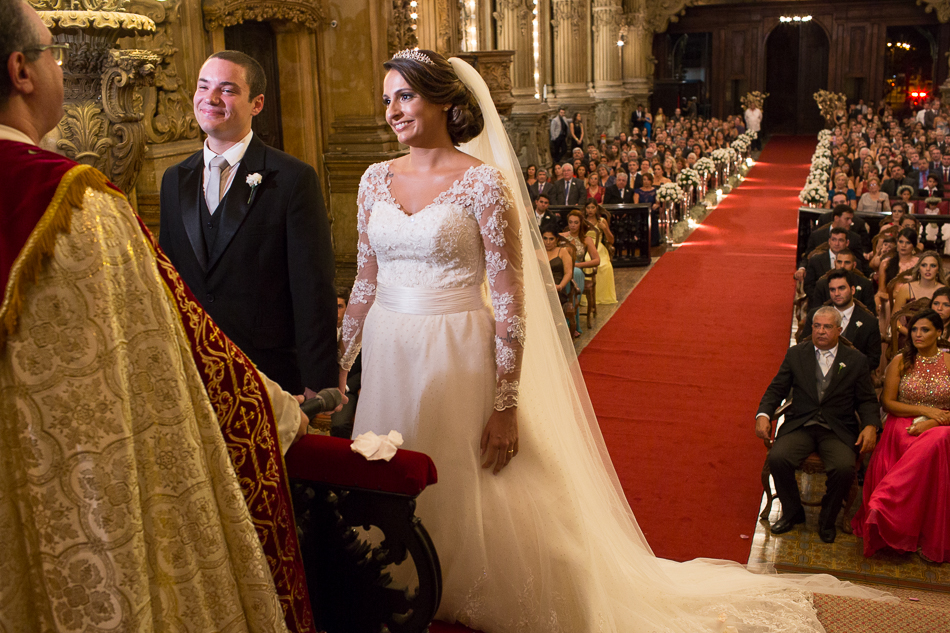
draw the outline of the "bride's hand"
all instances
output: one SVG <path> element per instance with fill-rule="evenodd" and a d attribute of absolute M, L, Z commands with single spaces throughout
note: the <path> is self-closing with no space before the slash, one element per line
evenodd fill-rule
<path fill-rule="evenodd" d="M 511 407 L 502 411 L 493 411 L 483 431 L 480 445 L 483 458 L 482 468 L 493 467 L 493 473 L 498 474 L 511 460 L 518 452 L 518 433 L 516 411 L 516 407 Z"/>

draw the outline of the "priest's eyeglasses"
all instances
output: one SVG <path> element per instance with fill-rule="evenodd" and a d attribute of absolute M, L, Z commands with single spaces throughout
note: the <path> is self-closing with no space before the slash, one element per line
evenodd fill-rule
<path fill-rule="evenodd" d="M 48 50 L 50 51 L 56 63 L 61 66 L 65 63 L 68 57 L 69 44 L 51 44 L 37 46 L 26 49 L 22 52 L 26 53 L 33 52 L 42 52 Z"/>

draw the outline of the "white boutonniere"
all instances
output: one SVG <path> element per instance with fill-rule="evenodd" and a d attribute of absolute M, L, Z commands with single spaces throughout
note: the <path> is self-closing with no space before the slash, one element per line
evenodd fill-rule
<path fill-rule="evenodd" d="M 262 181 L 262 177 L 260 173 L 251 173 L 246 177 L 246 182 L 251 188 L 250 194 L 248 200 L 248 204 L 250 204 L 254 196 L 255 191 Z"/>
<path fill-rule="evenodd" d="M 863 324 L 863 323 L 859 321 L 857 322 L 856 323 L 856 327 L 860 328 Z"/>
<path fill-rule="evenodd" d="M 844 369 L 846 368 L 846 364 L 844 362 L 840 362 L 838 371 L 839 373 Z"/>

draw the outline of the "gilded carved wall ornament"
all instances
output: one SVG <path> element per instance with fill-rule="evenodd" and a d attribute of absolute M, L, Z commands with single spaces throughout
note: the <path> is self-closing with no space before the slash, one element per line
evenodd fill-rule
<path fill-rule="evenodd" d="M 518 21 L 518 25 L 522 36 L 526 35 L 532 27 L 534 5 L 532 0 L 497 0 L 496 6 L 497 10 L 493 14 L 496 20 L 498 35 L 500 37 L 506 15 L 512 15 L 517 17 Z"/>
<path fill-rule="evenodd" d="M 592 11 L 594 28 L 607 27 L 619 27 L 622 22 L 621 16 L 622 12 L 621 0 L 594 0 Z"/>
<path fill-rule="evenodd" d="M 418 47 L 418 38 L 415 29 L 412 28 L 413 22 L 410 16 L 412 9 L 410 5 L 410 0 L 392 0 L 392 18 L 389 26 L 388 35 L 389 55 L 391 56 L 400 50 Z"/>
<path fill-rule="evenodd" d="M 437 12 L 438 16 L 437 33 L 437 51 L 448 57 L 454 52 L 455 47 L 453 44 L 453 30 L 450 18 L 453 11 L 458 12 L 458 3 L 450 0 L 437 0 Z M 456 41 L 460 42 L 461 38 L 458 35 Z"/>
<path fill-rule="evenodd" d="M 581 26 L 585 17 L 584 12 L 584 4 L 585 0 L 553 0 L 552 9 L 552 18 L 551 22 L 553 27 L 555 37 L 558 37 L 561 25 L 566 24 L 570 25 L 575 38 L 579 36 L 581 32 Z"/>
<path fill-rule="evenodd" d="M 56 143 L 56 148 L 66 156 L 78 162 L 96 167 L 102 171 L 105 167 L 105 155 L 114 144 L 113 140 L 104 135 L 108 124 L 98 104 L 92 100 L 77 104 L 65 104 L 65 116 L 60 123 L 60 131 L 62 136 Z"/>
<path fill-rule="evenodd" d="M 322 0 L 202 0 L 202 6 L 205 28 L 210 31 L 254 20 L 259 21 L 284 20 L 299 24 L 311 30 L 317 30 L 328 20 Z"/>
<path fill-rule="evenodd" d="M 674 22 L 678 21 L 679 16 L 683 14 L 686 8 L 697 3 L 697 0 L 653 0 L 647 4 L 648 10 L 648 18 L 646 26 L 650 32 L 657 33 L 661 33 L 665 31 L 670 22 Z"/>
<path fill-rule="evenodd" d="M 944 23 L 950 20 L 950 0 L 917 0 L 916 4 L 924 6 L 926 12 L 930 13 L 935 11 L 940 22 Z"/>

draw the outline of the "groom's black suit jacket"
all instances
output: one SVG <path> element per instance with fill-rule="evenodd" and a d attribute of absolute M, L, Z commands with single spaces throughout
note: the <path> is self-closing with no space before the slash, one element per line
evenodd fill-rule
<path fill-rule="evenodd" d="M 872 384 L 867 360 L 861 352 L 839 343 L 835 359 L 830 371 L 835 373 L 823 396 L 819 401 L 816 374 L 818 364 L 814 346 L 810 341 L 790 347 L 777 374 L 761 399 L 758 412 L 772 416 L 783 400 L 792 393 L 792 404 L 785 414 L 785 420 L 779 429 L 776 437 L 795 431 L 819 415 L 842 442 L 853 449 L 861 428 L 868 426 L 880 427 L 879 405 Z M 855 413 L 860 417 L 860 429 Z"/>
<path fill-rule="evenodd" d="M 288 154 L 268 147 L 254 134 L 227 193 L 213 216 L 209 215 L 203 200 L 203 151 L 166 170 L 161 187 L 160 245 L 204 308 L 229 338 L 241 348 L 262 372 L 292 394 L 301 394 L 306 386 L 316 391 L 337 385 L 336 338 L 336 293 L 334 285 L 334 260 L 328 219 L 315 169 Z M 219 222 L 210 248 L 201 222 Z M 246 176 L 257 173 L 263 178 L 253 193 Z"/>

